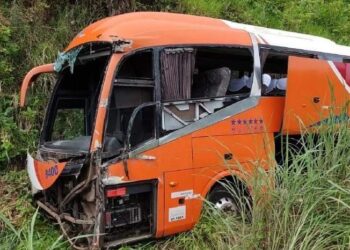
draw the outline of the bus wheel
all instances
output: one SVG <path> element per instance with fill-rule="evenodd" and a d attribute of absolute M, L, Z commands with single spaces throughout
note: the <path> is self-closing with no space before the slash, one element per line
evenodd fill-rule
<path fill-rule="evenodd" d="M 238 214 L 240 209 L 237 200 L 232 193 L 227 190 L 224 187 L 218 186 L 213 189 L 209 195 L 208 199 L 214 206 L 214 208 L 220 211 L 235 214 L 239 215 Z"/>
<path fill-rule="evenodd" d="M 252 202 L 250 196 L 244 189 L 240 191 L 232 186 L 232 185 L 225 187 L 221 185 L 216 185 L 211 191 L 208 196 L 208 201 L 213 204 L 214 208 L 225 213 L 240 217 L 242 216 L 246 218 L 251 218 L 251 208 Z"/>

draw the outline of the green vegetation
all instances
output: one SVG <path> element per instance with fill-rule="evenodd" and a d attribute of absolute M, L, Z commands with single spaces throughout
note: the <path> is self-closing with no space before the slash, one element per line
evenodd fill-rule
<path fill-rule="evenodd" d="M 104 16 L 99 8 L 95 8 L 94 4 L 88 5 L 63 4 L 59 1 L 11 1 L 11 3 L 1 3 L 0 8 L 0 101 L 0 170 L 7 167 L 22 165 L 27 150 L 33 150 L 36 145 L 46 103 L 54 82 L 53 76 L 39 79 L 29 95 L 28 106 L 20 111 L 18 107 L 18 93 L 21 82 L 26 72 L 32 67 L 54 61 L 57 55 L 82 28 L 91 22 Z"/>
<path fill-rule="evenodd" d="M 13 169 L 22 169 L 26 152 L 34 149 L 37 142 L 45 105 L 54 82 L 52 77 L 40 78 L 29 96 L 28 107 L 19 111 L 18 104 L 18 90 L 25 73 L 33 66 L 53 61 L 57 55 L 80 30 L 88 24 L 109 14 L 127 10 L 116 6 L 113 11 L 106 0 L 91 1 L 25 0 L 17 1 L 1 1 L 0 6 L 0 169 L 2 173 L 0 177 L 0 249 L 51 249 L 61 249 L 67 246 L 56 227 L 46 221 L 37 214 L 31 204 L 30 191 L 25 171 L 13 171 Z M 200 224 L 192 231 L 169 239 L 135 246 L 135 248 L 206 249 L 216 248 L 221 249 L 233 248 L 242 249 L 350 249 L 350 157 L 348 153 L 350 137 L 350 131 L 345 127 L 337 131 L 332 125 L 329 130 L 322 131 L 321 139 L 315 145 L 310 135 L 304 138 L 310 142 L 302 154 L 292 153 L 288 156 L 293 158 L 292 165 L 289 169 L 281 167 L 276 170 L 279 185 L 277 189 L 268 190 L 266 196 L 255 200 L 252 223 L 245 223 L 234 218 L 220 215 L 208 209 L 204 214 Z M 128 1 L 133 4 L 122 6 L 134 10 L 161 10 L 211 16 L 246 23 L 324 36 L 342 44 L 350 45 L 350 3 L 345 0 L 326 1 L 322 0 L 264 0 L 260 1 L 244 0 L 158 0 L 152 1 Z M 254 190 L 259 198 L 260 184 L 253 184 Z"/>
<path fill-rule="evenodd" d="M 0 204 L 0 249 L 50 249 L 61 249 L 67 245 L 57 229 L 53 224 L 39 217 L 37 212 L 31 203 L 31 192 L 29 186 L 29 181 L 25 170 L 20 171 L 10 171 L 0 177 L 0 195 L 1 199 Z"/>
<path fill-rule="evenodd" d="M 209 1 L 201 0 L 196 1 L 190 0 L 182 0 L 179 8 L 181 11 L 194 13 L 194 14 L 211 16 L 255 25 L 317 35 L 323 36 L 331 39 L 343 44 L 349 44 L 350 40 L 349 36 L 350 30 L 349 18 L 348 13 L 350 9 L 350 5 L 347 1 L 337 0 L 333 1 L 315 0 L 302 1 L 298 0 L 289 1 L 283 0 L 264 0 L 260 1 L 244 0 L 213 0 Z"/>

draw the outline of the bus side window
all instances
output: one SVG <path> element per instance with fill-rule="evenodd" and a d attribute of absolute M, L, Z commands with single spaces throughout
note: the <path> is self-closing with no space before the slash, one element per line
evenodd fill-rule
<path fill-rule="evenodd" d="M 286 92 L 287 84 L 288 60 L 288 56 L 289 55 L 275 52 L 262 51 L 261 55 L 262 65 L 262 96 L 285 96 Z"/>
<path fill-rule="evenodd" d="M 162 50 L 160 55 L 161 85 L 162 102 L 163 106 L 162 113 L 162 128 L 161 133 L 164 135 L 201 119 L 221 109 L 245 98 L 249 97 L 253 81 L 252 75 L 253 69 L 253 56 L 251 51 L 247 48 L 225 47 L 195 47 L 191 48 L 167 48 Z"/>
<path fill-rule="evenodd" d="M 232 95 L 242 96 L 240 98 L 244 98 L 251 93 L 250 92 L 252 86 L 253 58 L 251 51 L 246 48 L 200 48 L 197 50 L 193 85 L 192 88 L 192 98 L 209 98 L 224 97 Z"/>

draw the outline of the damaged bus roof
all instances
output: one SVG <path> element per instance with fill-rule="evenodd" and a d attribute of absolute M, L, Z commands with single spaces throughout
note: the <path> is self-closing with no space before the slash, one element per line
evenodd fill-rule
<path fill-rule="evenodd" d="M 251 45 L 250 33 L 255 35 L 259 44 L 294 49 L 340 55 L 350 56 L 350 48 L 337 44 L 331 40 L 315 36 L 266 28 L 250 25 L 241 24 L 229 21 L 211 18 L 181 14 L 158 12 L 135 12 L 103 19 L 90 25 L 78 34 L 69 45 L 66 49 L 66 51 L 85 43 L 94 42 L 113 42 L 122 39 L 132 40 L 133 44 L 131 49 L 135 49 L 143 47 L 167 45 L 190 44 L 231 44 L 247 46 Z"/>
<path fill-rule="evenodd" d="M 251 45 L 251 40 L 249 34 L 244 31 L 236 29 L 232 30 L 228 26 L 218 19 L 180 14 L 148 12 L 135 12 L 111 17 L 103 19 L 92 24 L 79 33 L 68 46 L 67 51 L 84 43 L 103 41 L 112 42 L 119 39 L 126 39 L 133 41 L 132 49 L 143 47 L 162 45 L 189 44 L 232 44 Z"/>

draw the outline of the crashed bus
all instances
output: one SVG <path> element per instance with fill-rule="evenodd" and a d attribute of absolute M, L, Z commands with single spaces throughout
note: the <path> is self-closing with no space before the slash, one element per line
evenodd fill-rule
<path fill-rule="evenodd" d="M 140 12 L 110 17 L 89 25 L 75 37 L 54 63 L 33 68 L 25 77 L 20 91 L 20 106 L 25 106 L 26 93 L 30 86 L 41 73 L 54 73 L 57 78 L 47 109 L 37 152 L 27 157 L 27 166 L 34 196 L 38 206 L 59 224 L 64 234 L 76 248 L 82 248 L 72 237 L 79 235 L 95 235 L 84 242 L 90 248 L 109 248 L 150 238 L 159 238 L 192 229 L 199 219 L 206 198 L 221 210 L 237 210 L 234 197 L 222 188 L 221 182 L 234 183 L 249 196 L 250 188 L 246 181 L 258 166 L 269 172 L 281 158 L 281 137 L 299 138 L 303 130 L 318 127 L 332 115 L 341 116 L 350 98 L 350 48 L 319 37 L 241 24 L 223 20 L 179 14 Z"/>

